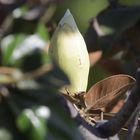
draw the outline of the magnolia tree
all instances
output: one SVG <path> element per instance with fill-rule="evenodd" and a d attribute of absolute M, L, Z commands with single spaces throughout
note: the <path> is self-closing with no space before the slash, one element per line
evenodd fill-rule
<path fill-rule="evenodd" d="M 1 41 L 0 56 L 0 134 L 0 140 L 75 140 L 125 140 L 139 139 L 139 120 L 140 80 L 140 55 L 138 46 L 139 44 L 139 24 L 140 14 L 139 1 L 127 1 L 123 0 L 113 1 L 104 0 L 100 1 L 96 0 L 92 1 L 73 0 L 69 1 L 59 1 L 61 4 L 57 6 L 56 1 L 42 1 L 38 0 L 33 2 L 23 0 L 1 1 L 0 8 L 0 37 Z M 54 24 L 53 19 L 57 20 L 58 15 L 62 18 L 58 24 Z M 93 11 L 90 14 L 89 9 L 93 9 Z M 68 6 L 71 10 L 66 10 Z M 88 24 L 89 19 L 91 19 L 90 23 Z"/>

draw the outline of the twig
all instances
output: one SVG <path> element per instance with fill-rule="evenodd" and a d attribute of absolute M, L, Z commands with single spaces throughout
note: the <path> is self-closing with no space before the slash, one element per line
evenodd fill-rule
<path fill-rule="evenodd" d="M 140 70 L 138 69 L 137 73 L 138 77 L 137 75 L 137 80 L 134 86 L 130 92 L 131 92 L 128 99 L 122 108 L 112 119 L 107 122 L 104 123 L 100 125 L 99 123 L 96 128 L 97 128 L 100 133 L 101 133 L 103 137 L 104 135 L 104 138 L 106 138 L 110 136 L 112 136 L 119 132 L 122 127 L 124 126 L 131 116 L 135 110 L 139 103 L 140 99 L 140 85 L 139 87 L 140 79 Z"/>
<path fill-rule="evenodd" d="M 52 70 L 52 67 L 54 66 L 46 64 L 37 69 L 33 71 L 26 73 L 21 73 L 23 72 L 16 68 L 2 67 L 0 67 L 0 75 L 7 76 L 8 79 L 11 79 L 6 83 L 4 84 L 13 84 L 20 81 L 28 79 L 34 79 L 40 76 L 41 76 L 51 70 Z M 2 82 L 1 84 L 3 84 Z"/>
<path fill-rule="evenodd" d="M 93 125 L 90 125 L 87 121 L 86 122 L 84 118 L 82 118 L 71 102 L 67 101 L 67 103 L 70 113 L 71 117 L 73 118 L 77 125 L 78 129 L 82 135 L 84 139 L 84 140 L 109 140 L 107 139 L 109 138 L 105 139 L 104 138 L 102 139 L 102 135 Z M 114 136 L 110 138 L 112 138 L 112 140 L 119 140 L 117 135 Z"/>
<path fill-rule="evenodd" d="M 136 130 L 138 124 L 138 120 L 140 108 L 140 104 L 139 102 L 138 106 L 132 116 L 129 123 L 128 131 L 127 135 L 126 140 L 133 140 L 133 137 Z"/>
<path fill-rule="evenodd" d="M 126 139 L 127 140 L 133 140 L 133 137 L 138 124 L 138 121 L 140 109 L 140 101 L 136 109 L 135 110 L 135 111 L 132 115 L 132 116 L 130 120 L 128 132 Z M 137 80 L 137 84 L 140 85 L 140 58 L 138 57 L 137 59 L 138 67 L 136 75 Z"/>
<path fill-rule="evenodd" d="M 16 68 L 6 67 L 0 67 L 0 74 L 6 74 L 10 75 L 11 74 L 16 70 L 18 70 Z"/>
<path fill-rule="evenodd" d="M 25 78 L 29 79 L 33 79 L 38 77 L 46 73 L 51 70 L 52 70 L 53 66 L 51 64 L 49 65 L 47 64 L 42 66 L 36 70 L 32 71 L 28 73 L 25 73 L 23 79 L 27 79 Z"/>
<path fill-rule="evenodd" d="M 85 140 L 101 140 L 106 138 L 106 139 L 110 137 L 114 138 L 115 140 L 118 139 L 117 135 L 116 135 L 123 127 L 128 121 L 136 109 L 140 101 L 140 67 L 137 71 L 137 75 L 136 78 L 137 80 L 133 87 L 130 91 L 130 94 L 127 101 L 125 103 L 122 108 L 111 120 L 107 121 L 102 121 L 98 123 L 97 124 L 96 126 L 92 126 L 88 124 L 88 122 L 81 117 L 77 110 L 76 111 L 74 107 L 70 102 L 68 107 L 69 108 L 71 116 L 75 121 L 77 125 L 79 130 L 83 136 Z M 134 126 L 132 131 L 135 131 L 135 127 Z M 137 123 L 136 121 L 135 123 Z M 113 136 L 115 137 L 112 137 Z"/>

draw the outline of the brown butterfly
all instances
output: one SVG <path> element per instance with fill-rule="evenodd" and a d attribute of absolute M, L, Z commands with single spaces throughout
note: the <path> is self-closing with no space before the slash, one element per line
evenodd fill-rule
<path fill-rule="evenodd" d="M 108 77 L 100 81 L 91 87 L 87 93 L 83 92 L 73 95 L 75 96 L 70 96 L 69 92 L 67 90 L 67 94 L 64 94 L 65 97 L 71 102 L 72 102 L 75 107 L 79 112 L 84 119 L 91 124 L 94 125 L 95 122 L 99 120 L 103 119 L 103 116 L 107 116 L 105 118 L 113 117 L 111 113 L 117 113 L 118 111 L 122 106 L 124 102 L 126 94 L 125 94 L 132 86 L 135 82 L 136 81 L 135 78 L 131 77 L 130 75 L 120 74 L 118 75 L 116 75 Z M 119 102 L 119 106 L 118 104 Z"/>

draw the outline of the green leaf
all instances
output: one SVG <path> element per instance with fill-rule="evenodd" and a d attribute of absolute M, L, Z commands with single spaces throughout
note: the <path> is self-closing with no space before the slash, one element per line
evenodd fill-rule
<path fill-rule="evenodd" d="M 129 7 L 126 8 L 122 7 L 124 8 L 113 9 L 106 11 L 108 12 L 101 13 L 98 17 L 98 19 L 99 25 L 101 29 L 105 36 L 106 35 L 110 35 L 116 33 L 117 33 L 117 34 L 122 32 L 128 28 L 134 25 L 139 20 L 140 16 L 140 8 L 135 8 Z"/>
<path fill-rule="evenodd" d="M 67 112 L 60 110 L 61 105 L 60 107 L 57 103 L 53 103 L 56 104 L 52 106 L 54 106 L 51 113 L 52 113 L 52 114 L 49 120 L 48 125 L 48 129 L 50 130 L 50 134 L 55 138 L 53 139 L 64 140 L 81 140 L 82 138 L 81 134 L 79 132 L 76 127 L 76 126 L 73 121 L 70 117 L 68 113 L 67 115 L 68 112 Z"/>
<path fill-rule="evenodd" d="M 18 128 L 23 132 L 25 132 L 29 129 L 30 125 L 30 121 L 28 117 L 27 116 L 27 111 L 29 110 L 23 110 L 25 111 L 21 113 L 18 117 L 16 121 Z"/>
<path fill-rule="evenodd" d="M 36 115 L 33 111 L 32 109 L 25 109 L 18 117 L 16 121 L 18 127 L 20 131 L 26 135 L 28 135 L 26 136 L 33 140 L 44 140 L 47 134 L 47 130 L 45 122 L 43 119 L 41 119 L 38 117 Z"/>
<path fill-rule="evenodd" d="M 102 79 L 103 79 L 108 76 L 110 75 L 102 68 L 102 67 L 98 65 L 95 65 L 90 68 L 88 83 L 88 89 L 90 89 L 92 85 L 96 83 Z"/>
<path fill-rule="evenodd" d="M 49 40 L 49 37 L 47 29 L 45 26 L 46 25 L 42 22 L 39 22 L 38 26 L 35 32 L 36 32 L 37 36 L 38 35 L 45 41 Z"/>
<path fill-rule="evenodd" d="M 15 48 L 21 43 L 21 40 L 22 42 L 25 38 L 25 35 L 23 34 L 17 34 L 14 36 L 15 35 L 11 35 L 11 39 L 9 38 L 10 39 L 9 42 L 10 43 L 6 43 L 8 40 L 4 39 L 6 40 L 3 39 L 2 48 L 2 61 L 3 65 L 9 65 L 11 62 L 11 58 Z"/>
<path fill-rule="evenodd" d="M 140 6 L 140 0 L 118 0 L 118 3 L 122 5 L 131 6 Z"/>

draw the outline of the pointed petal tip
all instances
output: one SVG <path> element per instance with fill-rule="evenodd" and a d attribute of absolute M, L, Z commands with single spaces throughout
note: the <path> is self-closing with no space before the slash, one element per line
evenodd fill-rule
<path fill-rule="evenodd" d="M 72 15 L 69 9 L 67 9 L 63 17 L 60 22 L 61 26 L 63 24 L 65 20 L 68 16 L 72 16 Z"/>
<path fill-rule="evenodd" d="M 65 15 L 71 15 L 71 13 L 69 9 L 67 9 L 65 13 Z"/>
<path fill-rule="evenodd" d="M 65 23 L 69 25 L 73 30 L 76 30 L 77 28 L 77 26 L 72 14 L 71 13 L 69 9 L 67 9 L 63 17 L 60 21 L 59 23 L 62 27 L 64 23 L 65 25 Z"/>

